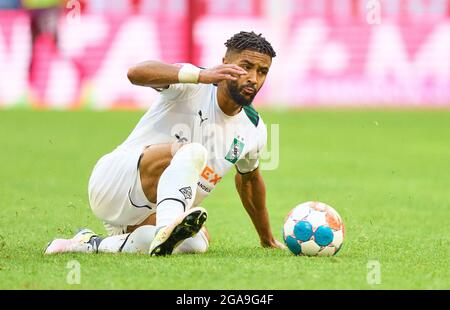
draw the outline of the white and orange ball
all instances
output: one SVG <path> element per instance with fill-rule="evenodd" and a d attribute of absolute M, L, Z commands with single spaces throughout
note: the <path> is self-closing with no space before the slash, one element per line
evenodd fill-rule
<path fill-rule="evenodd" d="M 317 256 L 331 256 L 336 254 L 341 248 L 343 243 L 345 230 L 343 222 L 339 214 L 330 206 L 324 203 L 318 202 L 306 202 L 298 205 L 289 212 L 285 220 L 283 230 L 283 238 L 286 244 L 292 253 L 296 255 Z"/>

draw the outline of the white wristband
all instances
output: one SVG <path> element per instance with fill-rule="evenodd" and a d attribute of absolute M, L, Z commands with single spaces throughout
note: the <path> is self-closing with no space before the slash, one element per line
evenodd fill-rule
<path fill-rule="evenodd" d="M 203 70 L 191 64 L 184 64 L 180 70 L 179 71 L 178 75 L 178 79 L 180 83 L 192 83 L 197 84 L 199 79 L 200 72 Z"/>

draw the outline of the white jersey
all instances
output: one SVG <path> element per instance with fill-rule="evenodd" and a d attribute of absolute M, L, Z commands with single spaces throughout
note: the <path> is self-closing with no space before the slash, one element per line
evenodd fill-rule
<path fill-rule="evenodd" d="M 142 118 L 125 142 L 118 147 L 119 150 L 142 149 L 152 144 L 169 143 L 180 141 L 201 143 L 209 153 L 206 166 L 199 178 L 194 206 L 199 204 L 211 192 L 234 164 L 240 173 L 246 173 L 254 170 L 259 166 L 258 155 L 266 143 L 267 137 L 266 127 L 259 115 L 251 106 L 245 107 L 236 116 L 228 116 L 220 109 L 217 99 L 217 87 L 211 84 L 171 84 L 168 89 L 162 90 L 159 100 L 155 102 Z"/>

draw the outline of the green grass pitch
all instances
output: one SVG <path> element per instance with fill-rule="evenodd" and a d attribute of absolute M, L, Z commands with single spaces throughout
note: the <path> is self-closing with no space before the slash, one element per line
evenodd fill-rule
<path fill-rule="evenodd" d="M 268 190 L 268 205 L 274 235 L 281 240 L 281 229 L 284 217 L 290 209 L 300 202 L 315 200 L 326 202 L 337 209 L 346 224 L 346 236 L 342 250 L 334 258 L 295 257 L 287 251 L 261 249 L 256 233 L 235 192 L 232 171 L 203 205 L 209 212 L 208 226 L 212 239 L 209 252 L 203 255 L 188 255 L 154 258 L 145 255 L 71 254 L 46 257 L 42 254 L 47 242 L 57 236 L 71 237 L 77 228 L 89 227 L 103 234 L 103 227 L 90 211 L 87 199 L 87 181 L 96 160 L 124 140 L 144 112 L 39 112 L 11 110 L 0 112 L 0 289 L 300 289 L 450 289 L 449 255 L 450 233 L 450 110 L 425 111 L 331 110 L 275 112 L 261 111 L 266 123 L 279 123 L 281 137 L 280 164 L 277 170 L 263 172 Z M 66 265 L 72 260 L 80 262 L 81 280 L 80 285 L 69 285 L 66 280 L 69 270 Z M 367 284 L 368 261 L 377 260 L 381 268 L 381 283 L 376 285 Z"/>

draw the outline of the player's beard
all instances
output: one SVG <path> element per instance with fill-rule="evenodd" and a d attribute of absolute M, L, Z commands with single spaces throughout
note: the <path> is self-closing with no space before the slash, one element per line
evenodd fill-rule
<path fill-rule="evenodd" d="M 247 84 L 244 85 L 240 87 L 236 81 L 229 81 L 227 82 L 228 92 L 231 98 L 234 102 L 240 106 L 250 106 L 253 101 L 257 93 L 256 89 L 251 85 Z M 241 94 L 242 90 L 246 87 L 250 87 L 256 90 L 255 91 L 251 96 L 247 97 Z"/>

